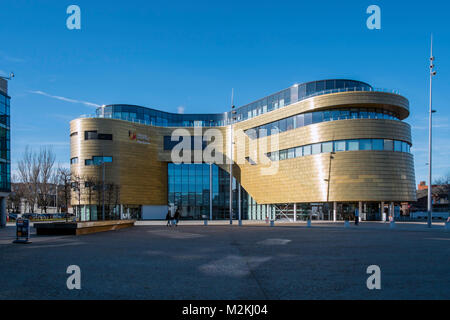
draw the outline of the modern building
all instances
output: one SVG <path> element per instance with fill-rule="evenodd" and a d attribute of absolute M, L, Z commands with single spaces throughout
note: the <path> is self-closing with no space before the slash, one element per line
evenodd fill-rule
<path fill-rule="evenodd" d="M 220 114 L 175 114 L 135 105 L 109 105 L 98 108 L 95 115 L 81 116 L 70 123 L 71 155 L 71 166 L 74 177 L 72 202 L 81 220 L 114 219 L 130 215 L 142 219 L 164 218 L 169 203 L 181 207 L 183 218 L 200 219 L 205 216 L 214 219 L 229 219 L 230 178 L 229 159 L 233 158 L 233 218 L 254 219 L 276 218 L 333 220 L 346 218 L 359 208 L 361 218 L 369 220 L 382 219 L 384 211 L 393 214 L 395 205 L 416 200 L 415 179 L 410 125 L 403 121 L 409 116 L 409 101 L 394 91 L 376 89 L 364 82 L 341 79 L 331 79 L 295 85 L 251 103 Z M 211 145 L 220 146 L 220 150 L 212 152 L 214 160 L 202 158 L 202 152 L 211 151 Z M 175 155 L 183 156 L 183 164 L 173 160 Z"/>
<path fill-rule="evenodd" d="M 11 190 L 10 155 L 10 96 L 8 96 L 8 84 L 7 80 L 0 77 L 0 226 L 6 226 L 6 199 Z"/>

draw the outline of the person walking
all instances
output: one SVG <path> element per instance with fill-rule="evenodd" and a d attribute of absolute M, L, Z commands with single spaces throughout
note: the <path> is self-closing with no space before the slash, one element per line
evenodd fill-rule
<path fill-rule="evenodd" d="M 169 209 L 166 215 L 167 224 L 166 225 L 167 227 L 171 227 L 171 218 L 172 220 L 171 214 L 171 210 Z"/>
<path fill-rule="evenodd" d="M 178 207 L 175 212 L 174 219 L 175 228 L 178 224 L 180 215 L 180 211 Z"/>

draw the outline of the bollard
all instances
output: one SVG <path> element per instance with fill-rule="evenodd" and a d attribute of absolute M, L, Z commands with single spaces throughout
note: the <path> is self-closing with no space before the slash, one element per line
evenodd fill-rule
<path fill-rule="evenodd" d="M 349 228 L 350 226 L 350 224 L 348 220 L 345 220 L 344 223 L 344 228 Z"/>
<path fill-rule="evenodd" d="M 395 228 L 395 222 L 396 221 L 392 220 L 390 222 L 390 228 L 393 229 Z"/>
<path fill-rule="evenodd" d="M 204 225 L 207 226 L 208 225 L 208 221 L 206 218 L 204 221 Z"/>
<path fill-rule="evenodd" d="M 270 226 L 273 227 L 274 227 L 274 220 L 270 220 Z"/>
<path fill-rule="evenodd" d="M 308 219 L 307 222 L 307 227 L 311 227 L 311 220 Z"/>

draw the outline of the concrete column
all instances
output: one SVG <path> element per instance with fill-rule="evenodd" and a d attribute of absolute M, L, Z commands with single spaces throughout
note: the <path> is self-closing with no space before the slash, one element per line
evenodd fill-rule
<path fill-rule="evenodd" d="M 333 221 L 336 222 L 337 220 L 337 202 L 333 202 Z"/>
<path fill-rule="evenodd" d="M 5 227 L 6 225 L 6 197 L 1 197 L 0 202 L 1 200 L 0 207 L 0 227 Z"/>
<path fill-rule="evenodd" d="M 386 219 L 384 211 L 384 202 L 381 202 L 380 217 L 381 221 L 384 222 L 386 221 Z"/>
<path fill-rule="evenodd" d="M 359 213 L 359 221 L 361 221 L 362 217 L 363 212 L 362 214 L 362 212 L 363 204 L 360 200 L 359 205 L 359 209 L 358 207 Z"/>
<path fill-rule="evenodd" d="M 297 220 L 297 216 L 296 215 L 297 207 L 295 202 L 294 204 L 294 209 L 293 207 L 294 213 L 294 219 L 293 217 L 295 223 Z"/>

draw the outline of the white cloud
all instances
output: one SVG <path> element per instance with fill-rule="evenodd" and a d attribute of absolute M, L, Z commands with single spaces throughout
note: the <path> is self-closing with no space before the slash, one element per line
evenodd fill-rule
<path fill-rule="evenodd" d="M 95 103 L 79 100 L 68 98 L 60 96 L 51 95 L 45 92 L 41 91 L 30 91 L 30 93 L 32 93 L 44 96 L 55 99 L 71 103 L 74 103 L 83 104 L 87 106 L 94 107 L 96 108 L 102 106 L 100 105 Z"/>
<path fill-rule="evenodd" d="M 179 114 L 183 114 L 185 109 L 183 106 L 179 106 L 177 109 L 177 113 Z"/>

